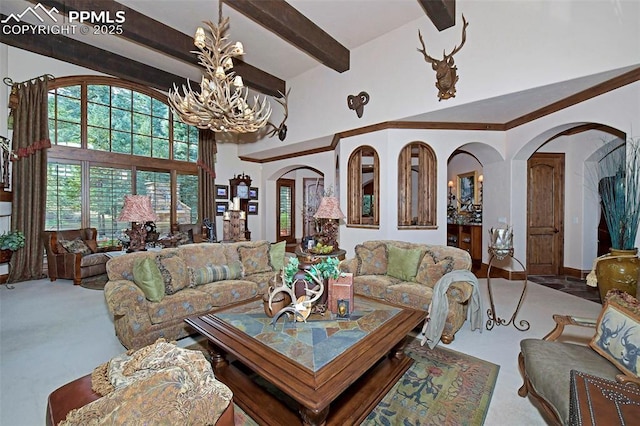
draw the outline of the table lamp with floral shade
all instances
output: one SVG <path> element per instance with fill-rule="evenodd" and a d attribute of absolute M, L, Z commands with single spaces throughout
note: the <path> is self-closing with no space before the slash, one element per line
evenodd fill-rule
<path fill-rule="evenodd" d="M 314 215 L 314 218 L 321 219 L 322 224 L 321 227 L 320 239 L 325 246 L 332 246 L 334 251 L 338 249 L 337 235 L 338 229 L 338 221 L 345 217 L 339 206 L 339 201 L 337 197 L 327 197 L 322 198 L 318 209 Z"/>
<path fill-rule="evenodd" d="M 145 241 L 147 232 L 145 226 L 145 222 L 153 222 L 157 221 L 157 216 L 153 210 L 150 197 L 145 195 L 126 195 L 124 201 L 124 205 L 122 210 L 118 219 L 119 222 L 132 222 L 131 229 L 124 231 L 130 237 L 130 242 L 128 252 L 142 251 L 146 250 L 146 243 Z"/>

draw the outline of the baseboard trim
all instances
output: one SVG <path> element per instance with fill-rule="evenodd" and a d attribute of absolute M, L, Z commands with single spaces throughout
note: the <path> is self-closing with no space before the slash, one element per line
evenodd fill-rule
<path fill-rule="evenodd" d="M 563 267 L 561 272 L 565 275 L 578 279 L 583 280 L 585 280 L 587 276 L 591 271 L 589 270 L 581 270 L 573 268 L 565 267 Z"/>
<path fill-rule="evenodd" d="M 491 273 L 491 278 L 501 278 L 509 280 L 524 280 L 526 275 L 525 271 L 512 271 L 508 270 L 498 267 L 492 266 Z M 481 269 L 484 269 L 484 277 L 488 277 L 486 273 L 489 265 L 483 264 Z"/>

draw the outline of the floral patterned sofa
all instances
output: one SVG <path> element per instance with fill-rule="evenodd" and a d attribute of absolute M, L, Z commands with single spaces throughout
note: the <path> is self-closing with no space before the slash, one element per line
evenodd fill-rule
<path fill-rule="evenodd" d="M 116 336 L 127 349 L 137 349 L 150 344 L 162 337 L 168 340 L 176 340 L 195 333 L 183 320 L 188 317 L 200 315 L 219 307 L 249 299 L 263 293 L 284 260 L 284 244 L 271 244 L 267 241 L 189 244 L 174 248 L 125 254 L 110 260 L 107 264 L 108 280 L 104 292 L 108 308 L 113 317 Z"/>
<path fill-rule="evenodd" d="M 340 262 L 340 271 L 353 273 L 354 293 L 384 300 L 392 303 L 428 311 L 432 298 L 434 286 L 443 275 L 453 270 L 471 270 L 472 261 L 468 252 L 454 247 L 422 244 L 388 240 L 372 240 L 356 245 L 355 250 L 355 257 Z M 462 326 L 467 317 L 468 305 L 473 289 L 468 282 L 453 282 L 447 291 L 448 313 L 441 340 L 445 344 L 453 342 L 455 334 Z"/>

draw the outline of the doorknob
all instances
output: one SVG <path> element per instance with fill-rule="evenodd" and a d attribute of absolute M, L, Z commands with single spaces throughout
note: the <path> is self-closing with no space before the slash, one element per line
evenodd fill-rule
<path fill-rule="evenodd" d="M 558 233 L 560 231 L 556 228 L 554 228 L 554 233 Z"/>

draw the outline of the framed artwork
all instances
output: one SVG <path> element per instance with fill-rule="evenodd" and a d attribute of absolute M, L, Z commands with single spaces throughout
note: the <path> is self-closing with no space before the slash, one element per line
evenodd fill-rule
<path fill-rule="evenodd" d="M 248 196 L 249 200 L 258 200 L 258 188 L 256 187 L 250 187 L 249 190 Z"/>
<path fill-rule="evenodd" d="M 215 190 L 216 194 L 215 198 L 218 199 L 229 199 L 229 186 L 225 185 L 215 185 Z"/>
<path fill-rule="evenodd" d="M 258 203 L 256 202 L 249 202 L 247 206 L 247 210 L 249 215 L 257 215 L 258 213 Z"/>
<path fill-rule="evenodd" d="M 216 216 L 223 216 L 227 209 L 228 205 L 228 203 L 226 202 L 216 202 Z"/>
<path fill-rule="evenodd" d="M 477 173 L 475 171 L 458 175 L 457 197 L 460 210 L 467 210 L 469 207 L 478 202 L 478 194 Z"/>

